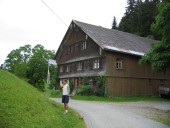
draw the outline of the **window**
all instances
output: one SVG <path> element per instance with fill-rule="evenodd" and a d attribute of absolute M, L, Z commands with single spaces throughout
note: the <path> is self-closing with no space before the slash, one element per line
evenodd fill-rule
<path fill-rule="evenodd" d="M 117 59 L 116 62 L 116 69 L 122 69 L 122 59 Z"/>
<path fill-rule="evenodd" d="M 93 69 L 99 69 L 100 64 L 99 59 L 94 59 L 93 62 Z"/>
<path fill-rule="evenodd" d="M 60 73 L 64 72 L 63 71 L 63 66 L 60 66 Z"/>
<path fill-rule="evenodd" d="M 70 54 L 74 52 L 74 45 L 70 46 L 69 47 L 69 52 L 68 53 Z"/>
<path fill-rule="evenodd" d="M 88 35 L 86 35 L 86 41 L 88 39 Z"/>
<path fill-rule="evenodd" d="M 70 65 L 67 65 L 66 68 L 66 72 L 70 72 Z"/>
<path fill-rule="evenodd" d="M 85 50 L 87 48 L 86 45 L 86 41 L 82 41 L 80 44 L 80 50 Z"/>
<path fill-rule="evenodd" d="M 77 71 L 82 71 L 82 62 L 79 62 L 77 65 Z"/>

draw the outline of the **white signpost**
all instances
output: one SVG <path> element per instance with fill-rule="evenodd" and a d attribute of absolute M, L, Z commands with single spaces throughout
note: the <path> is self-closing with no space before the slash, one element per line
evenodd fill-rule
<path fill-rule="evenodd" d="M 50 74 L 49 69 L 50 65 L 54 65 L 57 66 L 57 64 L 55 60 L 49 59 L 48 62 L 48 67 L 47 76 L 47 80 L 46 91 L 46 95 L 48 98 L 48 89 L 50 82 Z"/>

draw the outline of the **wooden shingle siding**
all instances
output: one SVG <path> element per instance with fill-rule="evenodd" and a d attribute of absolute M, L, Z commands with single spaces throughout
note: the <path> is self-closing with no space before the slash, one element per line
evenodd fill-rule
<path fill-rule="evenodd" d="M 158 86 L 170 86 L 170 68 L 165 72 L 158 73 L 153 71 L 149 64 L 140 65 L 139 60 L 144 54 L 148 52 L 153 42 L 159 43 L 159 41 L 153 40 L 117 30 L 109 29 L 77 21 L 73 20 L 70 25 L 70 26 L 65 35 L 56 54 L 56 59 L 59 69 L 62 65 L 64 71 L 59 73 L 58 75 L 60 79 L 70 79 L 73 83 L 76 88 L 80 85 L 83 78 L 86 77 L 90 80 L 95 80 L 97 76 L 105 75 L 107 80 L 106 86 L 105 93 L 113 97 L 120 96 L 148 95 L 158 95 Z M 82 63 L 82 70 L 77 70 L 78 63 Z M 68 65 L 70 66 L 70 70 L 68 72 Z"/>
<path fill-rule="evenodd" d="M 151 69 L 149 65 L 145 64 L 146 65 L 140 65 L 138 62 L 140 58 L 134 56 L 115 53 L 107 52 L 106 61 L 106 76 L 108 77 L 107 82 L 108 90 L 107 90 L 109 95 L 114 96 L 124 96 L 143 95 L 158 95 L 157 90 L 158 92 L 158 88 L 160 85 L 160 81 L 163 79 L 165 81 L 165 85 L 169 85 L 170 88 L 170 77 L 166 77 L 166 76 L 170 76 L 170 70 L 164 73 L 159 73 L 155 72 Z M 123 62 L 123 68 L 119 70 L 115 67 L 116 58 L 122 58 Z"/>

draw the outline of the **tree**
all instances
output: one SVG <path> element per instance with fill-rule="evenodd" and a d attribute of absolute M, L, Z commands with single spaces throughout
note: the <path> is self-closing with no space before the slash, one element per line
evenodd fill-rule
<path fill-rule="evenodd" d="M 170 64 L 170 14 L 170 1 L 168 0 L 163 0 L 163 2 L 159 3 L 158 6 L 158 10 L 159 14 L 156 17 L 156 22 L 152 24 L 152 30 L 157 33 L 161 35 L 162 36 L 162 40 L 158 43 L 154 43 L 148 53 L 144 56 L 142 58 L 140 61 L 140 63 L 150 63 L 153 69 L 153 70 L 158 71 L 166 71 Z"/>
<path fill-rule="evenodd" d="M 126 10 L 126 11 L 119 24 L 119 30 L 135 34 L 141 36 L 146 37 L 152 35 L 154 35 L 154 36 L 154 37 L 158 37 L 157 39 L 159 39 L 159 37 L 153 34 L 150 27 L 153 22 L 154 22 L 155 18 L 156 14 L 157 16 L 156 5 L 158 4 L 159 0 L 144 0 L 146 1 L 138 0 L 127 0 L 128 7 L 127 5 Z"/>
<path fill-rule="evenodd" d="M 5 61 L 6 69 L 7 69 L 11 72 L 20 77 L 25 78 L 26 78 L 26 67 L 30 57 L 31 57 L 31 46 L 29 45 L 25 45 L 25 46 L 18 48 L 20 49 L 13 50 L 9 53 L 6 60 Z"/>
<path fill-rule="evenodd" d="M 114 16 L 112 24 L 112 29 L 117 29 L 117 24 L 116 17 Z"/>
<path fill-rule="evenodd" d="M 38 44 L 38 45 L 35 46 L 32 50 L 32 52 L 33 54 L 28 63 L 27 70 L 27 77 L 29 81 L 28 82 L 32 84 L 34 86 L 38 88 L 43 91 L 45 89 L 45 85 L 47 76 L 48 64 L 48 59 L 50 58 L 54 58 L 55 53 L 53 52 L 55 51 L 46 50 L 43 46 Z M 54 71 L 56 71 L 55 69 Z"/>
<path fill-rule="evenodd" d="M 137 22 L 134 20 L 134 15 L 133 17 L 134 14 L 135 0 L 127 0 L 127 4 L 128 6 L 126 8 L 126 13 L 125 11 L 124 15 L 121 20 L 119 24 L 119 30 L 127 32 L 134 33 L 135 25 L 133 25 Z"/>
<path fill-rule="evenodd" d="M 16 75 L 21 78 L 27 79 L 29 83 L 41 90 L 44 90 L 47 77 L 47 71 L 48 63 L 48 59 L 54 58 L 55 52 L 50 50 L 46 50 L 42 45 L 37 45 L 33 48 L 32 49 L 30 45 L 26 45 L 14 50 L 13 50 L 8 54 L 7 59 L 5 62 L 6 67 L 5 68 Z M 51 77 L 51 83 L 50 88 L 51 88 L 56 85 L 57 81 L 58 82 L 57 78 L 58 79 L 56 72 L 57 70 L 55 66 L 50 66 L 49 71 L 50 69 Z"/>

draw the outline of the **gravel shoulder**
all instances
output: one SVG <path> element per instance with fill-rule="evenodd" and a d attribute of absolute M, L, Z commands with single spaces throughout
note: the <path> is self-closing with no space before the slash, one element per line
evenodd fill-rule
<path fill-rule="evenodd" d="M 169 126 L 160 123 L 150 119 L 145 116 L 149 111 L 166 110 L 170 110 L 170 103 L 166 102 L 161 103 L 159 102 L 129 102 L 123 103 L 99 102 L 87 101 L 83 101 L 75 100 L 71 99 L 69 105 L 69 106 L 75 110 L 80 113 L 80 114 L 84 119 L 88 128 L 170 128 Z M 59 98 L 52 98 L 50 99 L 56 102 L 61 103 L 61 99 Z"/>

